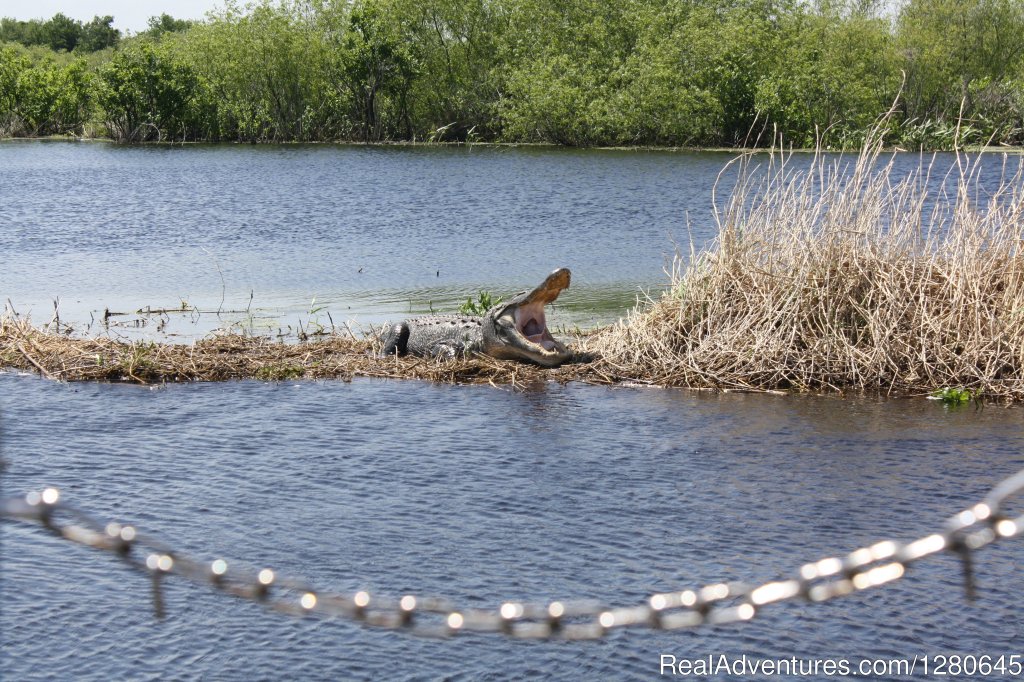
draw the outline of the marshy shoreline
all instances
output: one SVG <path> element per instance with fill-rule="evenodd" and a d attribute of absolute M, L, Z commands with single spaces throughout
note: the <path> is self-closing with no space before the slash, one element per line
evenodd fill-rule
<path fill-rule="evenodd" d="M 518 386 L 548 380 L 613 383 L 614 377 L 605 377 L 585 363 L 570 363 L 554 370 L 481 356 L 444 360 L 379 355 L 379 341 L 372 337 L 362 338 L 335 332 L 302 340 L 283 340 L 267 336 L 247 334 L 214 334 L 189 344 L 143 340 L 120 340 L 107 337 L 76 337 L 33 325 L 30 321 L 9 314 L 0 319 L 0 365 L 31 371 L 55 380 L 123 382 L 141 384 L 190 381 L 332 379 L 351 380 L 355 377 L 417 379 L 451 383 L 483 383 Z"/>
<path fill-rule="evenodd" d="M 638 152 L 741 154 L 778 154 L 778 148 L 771 146 L 706 146 L 637 144 L 633 145 L 570 145 L 547 141 L 488 141 L 404 140 L 400 139 L 367 141 L 355 139 L 303 140 L 204 141 L 200 140 L 151 140 L 125 143 L 104 135 L 81 135 L 52 134 L 36 136 L 0 136 L 0 143 L 58 142 L 107 144 L 128 147 L 146 147 L 163 148 L 186 147 L 323 147 L 383 149 L 394 148 L 438 149 L 460 148 L 473 149 L 529 149 L 610 152 Z M 880 147 L 880 151 L 887 153 L 933 154 L 947 152 L 957 152 L 963 154 L 1004 154 L 1024 157 L 1024 146 L 1004 144 L 957 144 L 954 148 L 936 147 L 907 148 L 898 144 L 887 144 Z M 860 145 L 823 149 L 812 147 L 788 147 L 785 154 L 816 155 L 856 155 L 862 150 Z"/>
<path fill-rule="evenodd" d="M 479 357 L 451 360 L 379 357 L 372 333 L 361 339 L 351 333 L 285 340 L 251 334 L 219 334 L 187 344 L 77 337 L 58 326 L 38 327 L 11 311 L 0 320 L 0 365 L 34 371 L 55 379 L 148 383 L 237 379 L 413 378 L 444 382 L 519 385 L 551 380 L 606 384 L 625 383 L 721 390 L 926 395 L 954 388 L 972 397 L 1009 401 L 1024 400 L 1024 163 L 1004 154 L 998 178 L 981 183 L 981 156 L 958 153 L 951 168 L 943 170 L 924 157 L 910 173 L 894 172 L 895 154 L 885 151 L 877 135 L 853 158 L 818 152 L 810 164 L 791 163 L 794 152 L 743 153 L 722 169 L 711 200 L 718 235 L 706 249 L 677 258 L 667 290 L 657 300 L 646 300 L 617 323 L 574 334 L 570 341 L 581 361 L 553 370 Z"/>

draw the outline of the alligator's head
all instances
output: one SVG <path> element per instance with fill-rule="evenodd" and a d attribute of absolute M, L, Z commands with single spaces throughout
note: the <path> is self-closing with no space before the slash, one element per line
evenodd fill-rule
<path fill-rule="evenodd" d="M 571 359 L 574 355 L 565 345 L 553 338 L 547 327 L 545 316 L 545 306 L 557 299 L 562 290 L 569 288 L 571 272 L 568 268 L 560 268 L 552 273 L 537 287 L 531 291 L 522 293 L 490 309 L 483 318 L 483 353 L 497 358 L 522 360 L 553 368 Z"/>

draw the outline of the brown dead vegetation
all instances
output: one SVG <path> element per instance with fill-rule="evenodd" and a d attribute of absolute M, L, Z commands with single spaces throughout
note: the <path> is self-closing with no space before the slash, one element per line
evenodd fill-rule
<path fill-rule="evenodd" d="M 189 344 L 115 340 L 107 337 L 81 338 L 33 326 L 30 321 L 8 315 L 0 318 L 0 365 L 34 371 L 55 380 L 129 382 L 143 384 L 190 381 L 219 381 L 233 379 L 285 380 L 290 379 L 335 379 L 350 380 L 355 377 L 408 378 L 451 383 L 487 383 L 520 386 L 546 380 L 604 382 L 599 370 L 592 372 L 588 364 L 570 364 L 553 370 L 480 356 L 445 361 L 412 357 L 378 357 L 377 342 L 348 336 L 332 335 L 296 343 L 287 343 L 265 337 L 238 334 L 216 335 Z"/>
<path fill-rule="evenodd" d="M 786 155 L 774 155 L 766 168 L 754 173 L 752 156 L 739 157 L 738 183 L 717 215 L 719 234 L 714 248 L 677 265 L 668 294 L 590 339 L 589 346 L 601 352 L 615 375 L 640 377 L 655 384 L 749 390 L 862 391 L 901 394 L 929 393 L 948 387 L 963 387 L 975 395 L 1015 400 L 1024 399 L 1024 190 L 1020 161 L 1004 155 L 1002 178 L 980 185 L 981 159 L 961 154 L 937 191 L 934 161 L 923 160 L 910 176 L 893 178 L 891 158 L 877 144 L 862 153 L 851 170 L 819 156 L 809 170 L 793 170 Z"/>

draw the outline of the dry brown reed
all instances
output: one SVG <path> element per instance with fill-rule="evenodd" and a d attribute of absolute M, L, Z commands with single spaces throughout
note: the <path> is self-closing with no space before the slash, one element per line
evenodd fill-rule
<path fill-rule="evenodd" d="M 421 358 L 378 357 L 379 341 L 332 335 L 301 342 L 283 342 L 266 337 L 234 334 L 211 336 L 191 344 L 117 340 L 106 337 L 82 338 L 35 326 L 28 320 L 8 314 L 0 318 L 0 365 L 33 371 L 55 380 L 128 382 L 144 384 L 187 381 L 214 381 L 251 378 L 269 380 L 329 378 L 347 380 L 357 377 L 408 378 L 451 383 L 487 383 L 522 387 L 549 380 L 565 382 L 575 380 L 602 381 L 600 375 L 589 372 L 586 364 L 571 364 L 553 370 L 485 357 L 474 357 L 443 361 Z"/>
<path fill-rule="evenodd" d="M 817 154 L 809 168 L 797 169 L 792 156 L 776 152 L 759 165 L 751 154 L 734 160 L 737 183 L 725 202 L 714 210 L 719 232 L 712 249 L 676 263 L 667 294 L 589 339 L 587 347 L 602 354 L 609 372 L 620 378 L 634 377 L 662 385 L 767 390 L 865 390 L 892 393 L 926 393 L 947 387 L 964 387 L 991 397 L 1024 399 L 1024 256 L 1021 251 L 1024 205 L 1020 165 L 1009 171 L 1005 155 L 997 189 L 985 191 L 979 182 L 981 159 L 960 154 L 949 175 L 936 179 L 937 160 L 921 158 L 916 171 L 907 175 L 894 171 L 895 155 L 885 154 L 876 137 L 852 164 Z"/>

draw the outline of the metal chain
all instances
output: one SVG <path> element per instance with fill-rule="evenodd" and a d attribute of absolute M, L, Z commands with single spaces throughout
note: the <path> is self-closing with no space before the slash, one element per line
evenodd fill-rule
<path fill-rule="evenodd" d="M 910 564 L 944 551 L 954 552 L 963 562 L 967 598 L 974 596 L 972 553 L 1000 539 L 1018 536 L 1024 529 L 1024 515 L 1010 518 L 1004 507 L 1006 500 L 1024 491 L 1024 469 L 996 486 L 983 500 L 949 519 L 942 530 L 905 544 L 885 540 L 856 550 L 843 557 L 829 557 L 801 566 L 799 576 L 754 586 L 734 582 L 713 584 L 700 588 L 653 594 L 644 603 L 632 606 L 608 607 L 596 601 L 554 601 L 546 604 L 506 601 L 496 609 L 462 608 L 447 599 L 407 595 L 396 598 L 361 592 L 342 594 L 319 590 L 304 581 L 279 575 L 269 568 L 258 570 L 240 567 L 221 558 L 200 562 L 138 531 L 135 526 L 113 522 L 104 524 L 64 502 L 58 489 L 50 488 L 1 502 L 0 519 L 37 523 L 66 540 L 113 553 L 132 567 L 150 575 L 157 618 L 165 615 L 160 581 L 171 574 L 261 604 L 273 610 L 295 616 L 341 617 L 370 626 L 444 638 L 464 631 L 498 633 L 516 638 L 586 640 L 600 638 L 617 629 L 637 626 L 663 630 L 748 621 L 768 605 L 801 598 L 814 604 L 901 579 Z"/>

